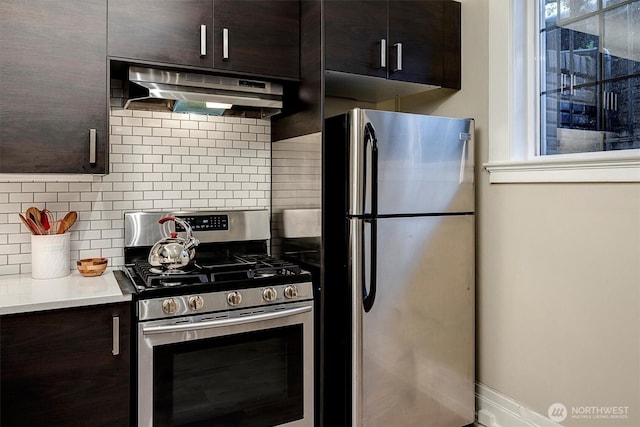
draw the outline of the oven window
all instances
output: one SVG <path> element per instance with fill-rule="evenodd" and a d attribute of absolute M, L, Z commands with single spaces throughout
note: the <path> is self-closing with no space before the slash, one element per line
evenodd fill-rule
<path fill-rule="evenodd" d="M 274 426 L 303 418 L 303 332 L 302 325 L 289 326 L 220 337 L 154 347 L 154 388 L 153 417 L 155 426 L 228 426 L 261 427 Z"/>

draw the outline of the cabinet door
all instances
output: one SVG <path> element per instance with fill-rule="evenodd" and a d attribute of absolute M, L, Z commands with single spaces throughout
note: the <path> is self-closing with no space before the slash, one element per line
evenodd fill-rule
<path fill-rule="evenodd" d="M 130 308 L 128 304 L 116 304 L 46 312 L 5 316 L 0 319 L 0 371 L 1 375 L 0 406 L 0 425 L 13 426 L 73 426 L 80 425 L 103 426 L 129 426 L 130 396 Z M 119 355 L 112 354 L 114 343 L 114 317 L 119 318 Z"/>
<path fill-rule="evenodd" d="M 108 115 L 106 45 L 106 2 L 102 0 L 84 0 L 80 8 L 77 1 L 63 0 L 53 3 L 47 0 L 2 0 L 0 7 L 0 172 L 16 173 L 37 172 L 78 173 L 108 173 Z M 95 129 L 95 161 L 90 161 L 91 143 L 91 129 Z"/>
<path fill-rule="evenodd" d="M 390 54 L 389 79 L 396 80 L 430 84 L 440 86 L 443 81 L 444 7 L 444 2 L 417 0 L 389 1 L 389 48 Z"/>
<path fill-rule="evenodd" d="M 300 23 L 299 2 L 288 0 L 214 0 L 214 68 L 233 72 L 299 79 L 299 45 Z"/>
<path fill-rule="evenodd" d="M 109 0 L 108 15 L 108 54 L 113 57 L 142 60 L 153 62 L 211 68 L 213 64 L 212 54 L 213 28 L 213 9 L 212 0 L 135 0 Z M 201 25 L 206 25 L 205 41 L 201 40 Z M 201 47 L 205 52 L 202 56 Z"/>
<path fill-rule="evenodd" d="M 387 28 L 387 14 L 388 2 L 379 0 L 358 0 L 354 1 L 336 0 L 326 0 L 324 4 L 325 42 L 325 69 L 329 70 L 376 77 L 387 77 L 388 54 L 385 45 L 388 41 Z"/>

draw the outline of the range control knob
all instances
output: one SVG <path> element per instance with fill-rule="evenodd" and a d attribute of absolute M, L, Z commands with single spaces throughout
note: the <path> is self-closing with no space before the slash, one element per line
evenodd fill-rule
<path fill-rule="evenodd" d="M 235 291 L 231 292 L 227 295 L 227 301 L 230 306 L 235 306 L 239 305 L 242 301 L 242 296 L 239 292 Z"/>
<path fill-rule="evenodd" d="M 190 309 L 194 311 L 196 311 L 203 308 L 204 304 L 204 299 L 200 296 L 190 296 L 188 300 L 188 304 Z"/>
<path fill-rule="evenodd" d="M 174 299 L 170 298 L 169 299 L 165 299 L 162 303 L 162 311 L 166 314 L 175 314 L 177 310 L 177 304 Z"/>
<path fill-rule="evenodd" d="M 298 295 L 298 288 L 294 285 L 287 285 L 284 290 L 284 294 L 285 298 L 290 299 L 296 298 Z"/>
<path fill-rule="evenodd" d="M 270 288 L 265 288 L 262 293 L 263 300 L 267 302 L 274 302 L 277 296 L 277 292 L 276 289 L 269 287 Z"/>

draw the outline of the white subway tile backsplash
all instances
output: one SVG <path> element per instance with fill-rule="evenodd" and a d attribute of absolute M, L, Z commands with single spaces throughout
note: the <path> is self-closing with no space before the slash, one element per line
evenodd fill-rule
<path fill-rule="evenodd" d="M 1 183 L 0 181 L 0 193 L 9 193 L 20 192 L 21 190 L 21 184 L 19 183 Z"/>
<path fill-rule="evenodd" d="M 317 133 L 274 143 L 271 155 L 268 160 L 272 165 L 271 182 L 272 188 L 271 192 L 272 228 L 272 253 L 278 255 L 281 251 L 282 221 L 282 210 L 288 208 L 319 208 L 321 204 L 321 153 L 322 141 L 321 134 Z"/>
<path fill-rule="evenodd" d="M 125 126 L 138 127 L 143 126 L 143 120 L 142 118 L 126 117 L 121 119 L 121 126 Z"/>
<path fill-rule="evenodd" d="M 132 128 L 127 126 L 112 126 L 111 129 L 111 134 L 114 135 L 132 135 Z"/>
<path fill-rule="evenodd" d="M 8 255 L 18 253 L 20 253 L 20 244 L 7 244 L 0 246 L 0 254 L 4 255 Z"/>
<path fill-rule="evenodd" d="M 271 169 L 270 121 L 266 120 L 127 110 L 113 106 L 110 117 L 110 173 L 91 182 L 21 182 L 0 183 L 0 275 L 30 272 L 30 235 L 21 223 L 17 214 L 30 206 L 49 209 L 59 219 L 69 210 L 78 211 L 78 220 L 71 230 L 71 260 L 73 269 L 77 258 L 108 256 L 111 266 L 123 265 L 124 225 L 123 216 L 126 211 L 139 210 L 271 208 Z M 116 101 L 111 105 L 122 105 Z"/>
<path fill-rule="evenodd" d="M 137 139 L 142 138 L 149 136 L 150 136 L 154 133 L 157 128 L 133 127 L 135 128 L 132 128 L 131 136 L 122 136 L 123 140 L 123 144 L 126 138 L 127 142 L 132 140 L 128 138 L 133 138 Z"/>
<path fill-rule="evenodd" d="M 166 120 L 164 121 L 160 119 L 147 118 L 143 118 L 142 121 L 142 126 L 145 127 L 176 127 L 167 124 L 164 122 L 168 122 Z"/>
<path fill-rule="evenodd" d="M 9 202 L 12 203 L 29 202 L 33 202 L 34 197 L 33 193 L 13 193 L 9 194 Z"/>
<path fill-rule="evenodd" d="M 46 187 L 45 183 L 41 182 L 37 183 L 23 183 L 22 186 L 21 191 L 25 193 L 45 192 Z"/>
<path fill-rule="evenodd" d="M 175 138 L 188 138 L 189 136 L 189 130 L 187 129 L 171 129 L 171 136 Z"/>

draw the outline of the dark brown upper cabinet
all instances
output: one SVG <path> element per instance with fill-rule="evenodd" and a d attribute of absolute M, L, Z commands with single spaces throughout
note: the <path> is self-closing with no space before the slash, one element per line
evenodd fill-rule
<path fill-rule="evenodd" d="M 127 60 L 148 62 L 163 65 L 184 66 L 223 71 L 236 74 L 292 79 L 299 79 L 299 2 L 291 0 L 247 0 L 243 1 L 221 0 L 137 0 L 133 2 L 126 0 L 109 0 L 108 53 L 110 57 Z"/>
<path fill-rule="evenodd" d="M 299 58 L 300 22 L 299 1 L 281 0 L 214 0 L 214 68 L 227 71 L 295 79 L 299 79 Z"/>
<path fill-rule="evenodd" d="M 325 44 L 325 69 L 363 75 L 386 78 L 388 73 L 388 50 L 387 46 L 388 36 L 387 18 L 388 14 L 388 2 L 377 0 L 348 1 L 328 0 L 324 2 Z"/>
<path fill-rule="evenodd" d="M 97 306 L 0 316 L 0 425 L 5 426 L 121 426 L 130 426 L 131 368 L 131 315 L 130 302 Z"/>
<path fill-rule="evenodd" d="M 325 70 L 421 84 L 460 89 L 460 3 L 453 1 L 406 0 L 400 1 L 372 0 L 325 0 L 323 21 L 325 26 Z"/>
<path fill-rule="evenodd" d="M 77 1 L 63 0 L 52 2 L 48 0 L 2 0 L 0 4 L 0 107 L 0 173 L 91 173 L 100 174 L 108 172 L 108 115 L 106 47 L 107 39 L 107 9 L 105 0 L 86 0 L 80 8 Z"/>
<path fill-rule="evenodd" d="M 211 68 L 213 61 L 213 0 L 108 0 L 108 55 L 114 57 L 178 65 Z"/>

